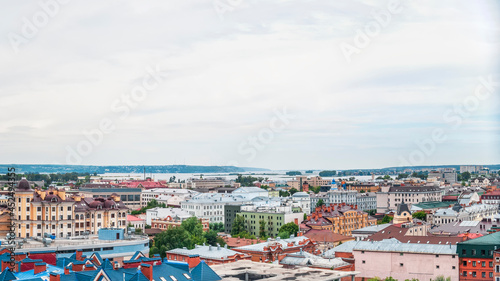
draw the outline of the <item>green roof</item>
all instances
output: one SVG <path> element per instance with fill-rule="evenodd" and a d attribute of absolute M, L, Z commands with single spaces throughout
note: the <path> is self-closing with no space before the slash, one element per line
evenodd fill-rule
<path fill-rule="evenodd" d="M 482 237 L 477 238 L 459 243 L 459 244 L 466 245 L 500 245 L 500 232 L 494 232 L 496 233 L 489 234 Z"/>
<path fill-rule="evenodd" d="M 412 204 L 412 205 L 423 209 L 427 209 L 440 208 L 449 207 L 450 203 L 450 202 L 432 201 L 428 201 L 430 202 L 423 202 L 416 204 Z"/>

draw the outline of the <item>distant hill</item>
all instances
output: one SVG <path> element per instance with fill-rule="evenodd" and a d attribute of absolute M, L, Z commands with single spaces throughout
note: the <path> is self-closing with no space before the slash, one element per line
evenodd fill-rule
<path fill-rule="evenodd" d="M 138 165 L 110 166 L 71 165 L 27 164 L 18 164 L 12 165 L 0 164 L 0 174 L 4 174 L 8 172 L 7 169 L 10 167 L 16 167 L 16 173 L 25 173 L 29 172 L 34 173 L 69 173 L 71 172 L 96 174 L 113 173 L 143 173 L 145 168 L 147 173 L 233 173 L 242 172 L 265 171 L 270 171 L 267 169 L 246 167 L 224 166 L 202 166 L 180 165 L 148 165 L 142 166 Z"/>
<path fill-rule="evenodd" d="M 381 169 L 382 170 L 396 170 L 415 169 L 429 169 L 448 168 L 454 168 L 458 171 L 460 170 L 460 166 L 470 166 L 468 165 L 437 165 L 433 166 L 407 166 L 393 167 L 389 167 Z M 480 165 L 491 170 L 496 170 L 500 169 L 500 164 L 495 164 L 491 165 Z"/>

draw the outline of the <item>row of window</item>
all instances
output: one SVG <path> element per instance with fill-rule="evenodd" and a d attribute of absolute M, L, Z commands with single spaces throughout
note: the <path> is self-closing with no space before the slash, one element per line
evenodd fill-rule
<path fill-rule="evenodd" d="M 477 275 L 476 271 L 472 271 L 470 275 L 473 277 L 477 277 Z M 486 278 L 486 272 L 481 272 L 481 276 L 482 278 Z M 468 273 L 466 272 L 468 271 L 463 271 L 462 276 L 466 277 Z M 489 272 L 489 278 L 493 278 L 493 272 Z"/>
<path fill-rule="evenodd" d="M 481 264 L 482 267 L 486 267 L 486 262 L 484 261 L 482 261 Z M 472 261 L 472 267 L 476 267 L 476 261 Z M 489 267 L 492 268 L 493 266 L 493 262 L 489 262 Z M 463 266 L 467 267 L 465 266 L 467 266 L 467 261 L 463 261 Z"/>

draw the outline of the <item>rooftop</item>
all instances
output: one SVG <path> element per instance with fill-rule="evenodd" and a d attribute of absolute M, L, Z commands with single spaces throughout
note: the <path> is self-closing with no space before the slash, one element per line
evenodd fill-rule
<path fill-rule="evenodd" d="M 359 274 L 359 272 L 340 271 L 303 267 L 295 269 L 284 268 L 282 265 L 256 262 L 245 260 L 241 260 L 236 262 L 225 264 L 210 266 L 224 281 L 232 281 L 243 280 L 238 277 L 248 274 L 251 280 L 268 281 L 291 280 L 313 280 L 317 281 L 330 280 L 336 280 L 341 278 Z"/>

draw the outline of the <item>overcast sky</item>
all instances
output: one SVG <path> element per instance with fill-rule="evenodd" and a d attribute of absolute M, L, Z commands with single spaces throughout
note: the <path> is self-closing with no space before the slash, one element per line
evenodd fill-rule
<path fill-rule="evenodd" d="M 153 164 L 232 165 L 276 169 L 324 169 L 377 168 L 407 164 L 500 164 L 500 67 L 500 8 L 496 1 L 416 1 L 400 4 L 387 1 L 253 1 L 249 0 L 157 1 L 42 1 L 1 1 L 0 18 L 0 163 L 11 163 L 124 165 L 129 164 Z"/>

